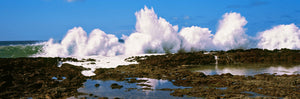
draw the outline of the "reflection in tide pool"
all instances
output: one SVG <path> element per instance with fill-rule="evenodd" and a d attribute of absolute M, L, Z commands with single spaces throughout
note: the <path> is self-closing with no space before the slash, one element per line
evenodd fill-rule
<path fill-rule="evenodd" d="M 107 81 L 97 80 L 90 80 L 92 79 L 87 80 L 84 84 L 84 87 L 79 88 L 78 91 L 79 92 L 83 93 L 92 94 L 92 96 L 87 95 L 79 96 L 80 97 L 93 97 L 93 98 L 97 97 L 101 97 L 116 98 L 116 97 L 121 98 L 148 99 L 152 99 L 165 98 L 169 99 L 170 98 L 175 99 L 181 97 L 175 97 L 170 95 L 171 91 L 166 91 L 156 90 L 158 89 L 169 88 L 173 89 L 182 88 L 188 88 L 186 87 L 179 87 L 172 84 L 173 83 L 167 80 L 161 80 L 146 78 L 135 78 L 138 80 L 147 80 L 146 82 L 136 83 L 128 83 L 125 81 L 115 81 L 111 80 Z M 109 86 L 114 83 L 117 83 L 118 85 L 122 85 L 123 87 L 119 89 L 113 89 Z M 146 84 L 151 86 L 152 87 L 146 86 L 140 86 L 137 84 Z M 96 87 L 95 84 L 100 84 L 100 86 Z M 150 88 L 151 90 L 147 89 L 149 90 L 142 89 L 144 88 Z M 193 98 L 191 97 L 182 97 L 185 98 Z M 127 90 L 129 89 L 134 89 L 132 90 Z M 76 98 L 74 97 L 69 97 L 72 98 Z"/>
<path fill-rule="evenodd" d="M 292 66 L 275 66 L 257 65 L 233 65 L 235 66 L 229 65 L 219 65 L 213 66 L 209 65 L 211 66 L 197 66 L 197 67 L 192 69 L 192 71 L 198 72 L 202 72 L 207 75 L 212 75 L 230 73 L 234 75 L 238 75 L 253 76 L 253 75 L 266 73 L 280 75 L 286 74 L 289 75 L 296 74 L 300 74 L 300 65 Z"/>
<path fill-rule="evenodd" d="M 157 80 L 159 79 L 144 78 L 137 78 L 137 80 L 147 80 L 146 82 L 142 82 L 138 84 L 144 84 L 152 86 L 150 88 L 155 90 L 156 89 L 162 89 L 166 88 L 175 89 L 181 88 L 181 89 L 185 88 L 189 88 L 190 87 L 185 87 L 177 86 L 173 85 L 173 83 L 167 80 L 161 80 L 163 79 Z M 148 90 L 143 90 L 146 94 L 147 95 L 152 93 L 156 91 Z M 149 88 L 146 86 L 139 86 L 142 88 Z"/>

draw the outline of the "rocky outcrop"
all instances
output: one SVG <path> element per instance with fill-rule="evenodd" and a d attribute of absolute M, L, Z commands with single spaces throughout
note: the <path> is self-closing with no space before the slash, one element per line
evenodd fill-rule
<path fill-rule="evenodd" d="M 84 69 L 81 67 L 73 66 L 66 64 L 62 65 L 61 67 L 57 67 L 60 58 L 2 58 L 0 61 L 0 80 L 1 78 L 0 85 L 0 97 L 13 98 L 31 97 L 42 98 L 61 98 L 70 96 L 74 96 L 78 94 L 77 89 L 82 86 L 82 84 L 86 79 L 80 72 Z"/>

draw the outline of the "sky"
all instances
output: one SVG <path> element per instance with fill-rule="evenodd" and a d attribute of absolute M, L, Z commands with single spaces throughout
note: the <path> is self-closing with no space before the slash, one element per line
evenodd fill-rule
<path fill-rule="evenodd" d="M 113 34 L 120 38 L 122 34 L 129 35 L 135 31 L 136 18 L 134 13 L 138 11 L 146 6 L 151 8 L 152 7 L 158 16 L 164 18 L 173 25 L 179 25 L 179 30 L 184 27 L 197 26 L 205 28 L 209 28 L 214 35 L 218 27 L 218 22 L 222 19 L 222 15 L 228 12 L 236 12 L 245 17 L 248 22 L 245 28 L 247 28 L 246 34 L 255 37 L 260 32 L 281 24 L 289 24 L 293 23 L 299 27 L 300 25 L 300 0 L 0 0 L 0 41 L 25 40 L 47 40 L 51 38 L 61 41 L 69 29 L 80 26 L 89 34 L 93 29 L 99 28 L 108 34 Z"/>

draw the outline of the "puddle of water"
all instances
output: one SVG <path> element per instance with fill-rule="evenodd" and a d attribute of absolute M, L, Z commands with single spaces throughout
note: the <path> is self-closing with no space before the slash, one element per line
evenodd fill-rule
<path fill-rule="evenodd" d="M 300 74 L 300 65 L 292 66 L 287 66 L 289 67 L 283 66 L 275 66 L 257 65 L 239 65 L 241 66 L 235 65 L 206 65 L 204 66 L 196 66 L 196 67 L 191 69 L 192 71 L 197 72 L 202 72 L 207 75 L 218 75 L 228 73 L 230 73 L 234 75 L 238 75 L 253 76 L 253 75 L 266 73 L 280 75 L 286 74 L 289 75 L 296 74 Z"/>
<path fill-rule="evenodd" d="M 52 77 L 53 80 L 57 80 L 57 77 Z"/>
<path fill-rule="evenodd" d="M 226 87 L 219 87 L 221 88 L 217 88 L 215 89 L 225 90 L 228 88 Z"/>
<path fill-rule="evenodd" d="M 137 78 L 137 80 L 147 80 L 146 82 L 142 82 L 138 84 L 145 84 L 153 86 L 150 88 L 155 89 L 161 89 L 165 88 L 176 89 L 181 88 L 179 89 L 190 88 L 192 87 L 187 87 L 177 86 L 173 85 L 173 83 L 167 80 L 161 80 L 163 79 L 157 80 L 159 79 L 144 78 Z"/>
<path fill-rule="evenodd" d="M 52 77 L 53 80 L 62 81 L 68 78 L 65 77 L 61 77 L 63 78 L 59 79 L 56 77 Z"/>
<path fill-rule="evenodd" d="M 129 83 L 125 81 L 115 81 L 111 80 L 107 81 L 97 80 L 92 80 L 90 79 L 85 82 L 83 87 L 79 88 L 77 92 L 86 93 L 90 95 L 83 95 L 78 97 L 101 97 L 116 98 L 114 97 L 123 98 L 134 98 L 151 99 L 156 98 L 154 99 L 163 98 L 176 98 L 183 98 L 181 97 L 175 97 L 170 95 L 171 91 L 167 91 L 157 90 L 159 89 L 168 88 L 172 89 L 183 88 L 189 88 L 187 87 L 180 87 L 173 85 L 170 81 L 166 80 L 161 80 L 145 78 L 135 78 L 138 80 L 147 80 L 146 82 L 134 83 Z M 119 89 L 113 89 L 112 90 L 111 85 L 115 83 L 119 85 L 122 85 L 123 87 Z M 193 98 L 191 97 L 182 97 L 185 98 Z M 99 87 L 94 85 L 99 84 Z M 73 98 L 75 97 L 71 97 L 69 98 Z"/>

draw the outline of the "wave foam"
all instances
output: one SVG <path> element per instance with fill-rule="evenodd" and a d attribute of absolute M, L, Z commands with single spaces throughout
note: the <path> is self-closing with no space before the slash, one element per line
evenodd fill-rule
<path fill-rule="evenodd" d="M 260 36 L 260 42 L 259 40 L 258 47 L 261 48 L 274 50 L 273 49 L 287 48 L 292 49 L 300 49 L 300 29 L 294 24 L 290 24 L 288 25 L 281 25 L 273 27 L 272 29 L 261 32 L 259 38 Z"/>
<path fill-rule="evenodd" d="M 233 12 L 231 13 L 226 13 L 223 15 L 223 19 L 219 21 L 219 26 L 218 30 L 215 35 L 213 41 L 216 46 L 218 46 L 218 49 L 225 50 L 235 49 L 240 48 L 248 48 L 247 45 L 248 41 L 245 32 L 246 29 L 244 27 L 247 23 L 246 19 L 238 13 Z"/>
<path fill-rule="evenodd" d="M 179 43 L 180 45 L 180 40 L 178 37 L 177 30 L 178 32 L 178 26 L 173 26 L 163 18 L 157 16 L 154 11 L 152 7 L 152 9 L 149 9 L 146 7 L 140 11 L 135 13 L 137 21 L 136 24 L 136 32 L 131 34 L 125 41 L 125 54 L 132 55 L 136 54 L 149 53 L 160 53 L 171 52 L 175 52 L 180 49 Z"/>
<path fill-rule="evenodd" d="M 86 32 L 80 27 L 76 27 L 68 31 L 61 43 L 53 43 L 53 39 L 51 39 L 45 44 L 43 53 L 38 56 L 56 57 L 79 56 L 77 57 L 94 55 L 103 56 L 130 55 L 134 55 L 148 53 L 175 53 L 181 50 L 188 52 L 190 51 L 211 50 L 220 50 L 241 49 L 239 48 L 247 49 L 253 47 L 273 50 L 274 49 L 286 48 L 295 49 L 300 49 L 300 30 L 295 24 L 285 25 L 280 25 L 260 33 L 259 37 L 251 37 L 246 34 L 246 30 L 244 27 L 247 23 L 246 18 L 235 12 L 225 13 L 219 23 L 219 27 L 214 36 L 209 29 L 196 26 L 194 26 L 183 28 L 178 33 L 178 26 L 170 24 L 166 19 L 157 16 L 152 7 L 151 9 L 146 7 L 135 13 L 137 21 L 136 24 L 136 31 L 128 36 L 123 35 L 124 43 L 119 43 L 117 37 L 111 34 L 107 34 L 99 29 L 92 30 L 88 38 Z M 253 38 L 260 38 L 258 39 L 251 39 Z"/>
<path fill-rule="evenodd" d="M 87 38 L 87 33 L 80 27 L 74 27 L 73 29 L 69 30 L 67 34 L 61 42 L 62 43 L 53 43 L 53 39 L 50 39 L 45 45 L 43 49 L 43 53 L 39 56 L 55 57 L 59 57 L 76 56 L 78 57 L 95 55 L 108 56 L 113 56 L 123 54 L 123 49 L 124 49 L 122 44 L 118 42 L 118 38 L 114 35 L 110 34 L 107 34 L 99 29 L 97 29 L 93 30 Z"/>

